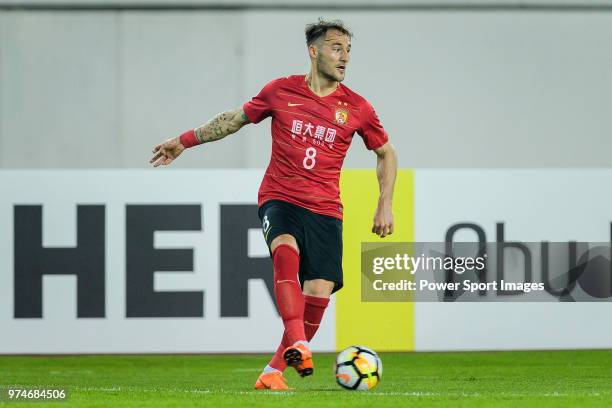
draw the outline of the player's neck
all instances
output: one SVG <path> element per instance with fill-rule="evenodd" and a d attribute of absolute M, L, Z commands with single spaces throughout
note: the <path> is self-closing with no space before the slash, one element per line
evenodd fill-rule
<path fill-rule="evenodd" d="M 322 77 L 315 72 L 311 71 L 306 77 L 306 81 L 308 85 L 312 92 L 321 97 L 324 97 L 331 94 L 338 88 L 339 82 L 335 81 Z"/>

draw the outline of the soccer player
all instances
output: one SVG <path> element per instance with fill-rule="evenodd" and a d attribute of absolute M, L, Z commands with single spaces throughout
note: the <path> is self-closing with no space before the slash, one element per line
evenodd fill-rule
<path fill-rule="evenodd" d="M 371 231 L 383 238 L 393 232 L 392 198 L 396 174 L 396 154 L 371 104 L 342 83 L 349 60 L 352 34 L 340 20 L 328 21 L 320 19 L 317 23 L 306 25 L 305 35 L 312 68 L 307 75 L 293 75 L 272 80 L 254 97 L 239 108 L 221 113 L 205 124 L 155 146 L 151 161 L 154 167 L 171 164 L 185 149 L 224 138 L 250 123 L 258 123 L 271 115 L 272 155 L 259 190 L 258 202 L 263 234 L 271 253 L 274 270 L 274 291 L 276 303 L 284 325 L 284 334 L 276 352 L 256 382 L 255 389 L 289 390 L 282 372 L 288 365 L 294 367 L 302 377 L 313 374 L 312 354 L 308 343 L 317 332 L 331 294 L 342 288 L 342 206 L 339 193 L 339 177 L 344 158 L 355 133 L 361 136 L 367 148 L 374 151 L 377 157 L 377 173 L 380 193 Z"/>

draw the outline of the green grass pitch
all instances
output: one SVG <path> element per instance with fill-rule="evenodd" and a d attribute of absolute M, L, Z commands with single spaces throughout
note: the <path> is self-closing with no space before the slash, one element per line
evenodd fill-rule
<path fill-rule="evenodd" d="M 262 406 L 313 407 L 379 407 L 478 406 L 597 407 L 612 406 L 612 351 L 561 351 L 440 353 L 381 353 L 384 369 L 381 385 L 369 392 L 346 391 L 336 385 L 332 370 L 334 354 L 315 354 L 315 375 L 302 379 L 290 370 L 287 375 L 290 385 L 296 387 L 294 392 L 253 391 L 252 387 L 261 369 L 267 362 L 269 355 L 176 355 L 74 356 L 40 357 L 0 356 L 0 387 L 17 386 L 32 388 L 63 387 L 69 391 L 68 401 L 51 403 L 29 403 L 34 407 L 197 407 L 206 406 L 257 407 Z M 23 406 L 29 404 L 8 402 L 4 398 L 0 406 Z"/>

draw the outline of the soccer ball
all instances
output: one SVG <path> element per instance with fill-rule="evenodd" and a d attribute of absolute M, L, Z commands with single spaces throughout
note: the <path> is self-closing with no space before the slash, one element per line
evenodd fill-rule
<path fill-rule="evenodd" d="M 380 381 L 383 369 L 381 361 L 377 353 L 367 347 L 359 346 L 351 346 L 341 351 L 336 358 L 336 380 L 341 387 L 351 390 L 369 390 L 374 388 Z"/>

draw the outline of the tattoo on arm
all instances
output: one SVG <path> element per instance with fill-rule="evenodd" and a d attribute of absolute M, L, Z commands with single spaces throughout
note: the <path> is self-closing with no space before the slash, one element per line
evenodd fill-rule
<path fill-rule="evenodd" d="M 245 124 L 250 123 L 250 121 L 246 114 L 242 109 L 241 111 L 241 117 L 243 121 Z"/>
<path fill-rule="evenodd" d="M 195 129 L 195 134 L 200 144 L 219 140 L 231 134 L 236 132 L 245 124 L 249 122 L 247 117 L 242 109 L 237 109 L 224 112 L 218 114 L 212 119 L 206 123 Z"/>

